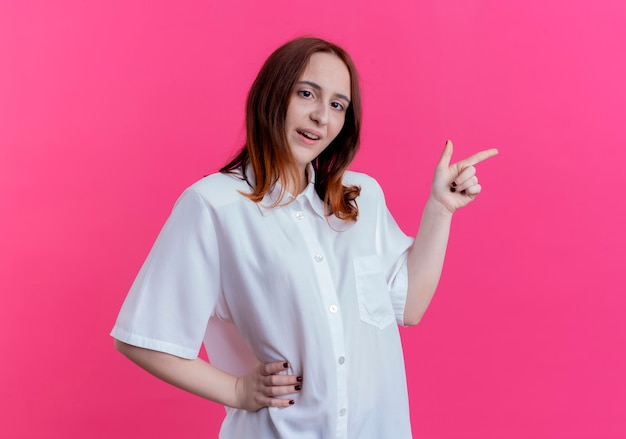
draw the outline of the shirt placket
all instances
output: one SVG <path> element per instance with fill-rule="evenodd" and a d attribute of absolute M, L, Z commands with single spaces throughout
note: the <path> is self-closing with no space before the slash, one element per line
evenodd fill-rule
<path fill-rule="evenodd" d="M 337 295 L 332 278 L 327 256 L 319 242 L 316 238 L 317 234 L 313 229 L 311 222 L 315 214 L 310 210 L 305 210 L 299 200 L 292 204 L 292 214 L 303 239 L 306 244 L 308 252 L 313 261 L 313 266 L 318 284 L 327 323 L 330 331 L 335 361 L 337 381 L 337 421 L 336 438 L 343 438 L 347 437 L 348 400 L 347 395 L 347 362 L 342 318 Z"/>

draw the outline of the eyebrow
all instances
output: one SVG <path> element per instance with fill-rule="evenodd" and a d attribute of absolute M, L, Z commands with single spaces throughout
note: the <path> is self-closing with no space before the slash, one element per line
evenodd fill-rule
<path fill-rule="evenodd" d="M 322 91 L 322 87 L 318 84 L 314 82 L 310 81 L 299 81 L 298 84 L 303 84 L 308 85 L 318 91 Z M 340 93 L 336 93 L 334 96 L 341 99 L 345 100 L 348 104 L 351 103 L 351 99 L 349 98 L 345 95 Z"/>

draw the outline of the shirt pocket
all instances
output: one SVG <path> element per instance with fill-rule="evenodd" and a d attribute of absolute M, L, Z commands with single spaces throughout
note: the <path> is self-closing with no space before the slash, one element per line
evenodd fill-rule
<path fill-rule="evenodd" d="M 380 258 L 376 255 L 370 255 L 372 256 L 360 257 L 353 259 L 356 287 L 360 318 L 364 322 L 381 329 L 386 327 L 395 321 L 395 316 L 387 283 L 381 268 Z"/>

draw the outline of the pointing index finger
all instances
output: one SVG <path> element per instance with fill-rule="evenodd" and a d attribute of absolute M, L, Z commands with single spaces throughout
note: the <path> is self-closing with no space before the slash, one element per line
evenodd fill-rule
<path fill-rule="evenodd" d="M 494 148 L 490 149 L 484 150 L 477 153 L 465 159 L 458 162 L 457 165 L 462 168 L 474 165 L 483 161 L 498 154 L 498 150 Z"/>

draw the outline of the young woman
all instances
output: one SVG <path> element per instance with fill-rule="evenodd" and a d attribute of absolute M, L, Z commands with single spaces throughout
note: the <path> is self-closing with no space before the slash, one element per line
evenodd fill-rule
<path fill-rule="evenodd" d="M 450 166 L 453 145 L 447 142 L 433 179 L 431 195 L 425 207 L 416 240 L 406 237 L 387 210 L 381 189 L 373 178 L 347 170 L 358 149 L 361 120 L 360 94 L 355 67 L 347 53 L 338 46 L 316 38 L 300 38 L 277 49 L 264 64 L 249 93 L 246 114 L 247 138 L 243 150 L 219 172 L 198 181 L 181 195 L 127 297 L 112 333 L 118 350 L 147 371 L 180 388 L 226 406 L 227 414 L 219 436 L 225 439 L 264 438 L 412 438 L 403 357 L 397 325 L 418 324 L 436 289 L 442 268 L 453 212 L 472 201 L 481 190 L 473 165 L 497 153 L 489 149 Z M 196 357 L 202 343 L 206 345 L 210 364 Z"/>

